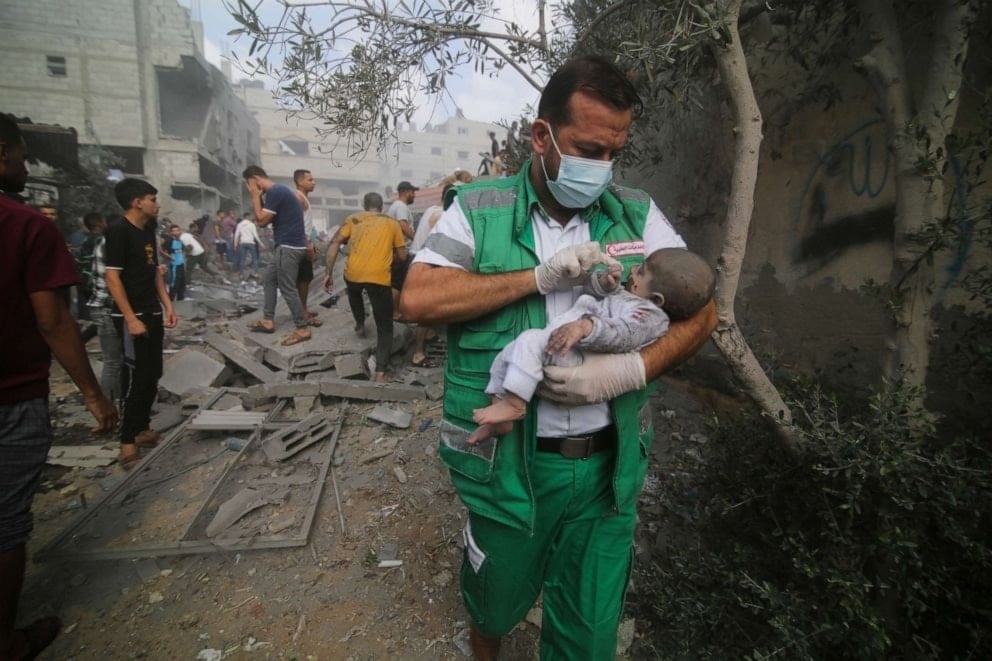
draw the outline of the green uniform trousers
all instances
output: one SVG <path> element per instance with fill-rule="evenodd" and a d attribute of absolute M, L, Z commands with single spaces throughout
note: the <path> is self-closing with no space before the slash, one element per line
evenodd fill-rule
<path fill-rule="evenodd" d="M 460 577 L 464 603 L 478 630 L 489 637 L 506 635 L 527 613 L 543 589 L 543 615 L 540 659 L 583 660 L 612 660 L 615 656 L 618 626 L 631 567 L 636 511 L 633 504 L 628 512 L 615 512 L 612 485 L 614 451 L 602 451 L 586 459 L 567 459 L 556 453 L 537 452 L 529 474 L 535 491 L 536 519 L 533 535 L 471 513 L 465 533 L 465 554 Z"/>

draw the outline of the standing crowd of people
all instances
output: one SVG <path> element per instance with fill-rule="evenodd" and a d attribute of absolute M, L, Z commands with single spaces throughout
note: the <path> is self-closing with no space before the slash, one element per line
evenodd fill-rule
<path fill-rule="evenodd" d="M 515 140 L 529 139 L 531 155 L 514 171 L 473 181 L 463 173 L 447 182 L 441 201 L 415 223 L 411 210 L 419 188 L 404 180 L 387 211 L 380 193 L 365 194 L 362 210 L 345 218 L 328 245 L 322 287 L 331 292 L 338 257 L 348 250 L 342 276 L 357 335 L 367 335 L 365 297 L 370 302 L 376 333 L 374 379 L 388 378 L 394 320 L 417 323 L 413 364 L 426 364 L 424 345 L 433 329 L 444 327 L 448 338 L 439 454 L 468 513 L 460 590 L 471 620 L 470 639 L 475 659 L 496 659 L 503 636 L 511 631 L 543 593 L 542 659 L 613 659 L 632 556 L 636 509 L 654 434 L 648 401 L 652 380 L 693 355 L 716 327 L 712 269 L 691 252 L 648 194 L 613 183 L 613 163 L 642 104 L 629 79 L 607 59 L 589 55 L 565 63 L 550 77 L 533 122 L 512 133 Z M 58 634 L 59 620 L 46 617 L 18 630 L 15 625 L 31 520 L 30 503 L 51 441 L 47 394 L 50 357 L 54 355 L 78 386 L 101 434 L 117 428 L 120 405 L 120 464 L 127 469 L 140 461 L 140 449 L 161 442 L 148 423 L 162 368 L 163 333 L 178 323 L 172 301 L 183 300 L 194 269 L 258 274 L 260 232 L 272 231 L 271 259 L 260 278 L 264 289 L 262 317 L 250 325 L 251 332 L 276 334 L 276 298 L 286 302 L 293 327 L 279 339 L 284 346 L 310 341 L 321 319 L 307 306 L 318 248 L 308 195 L 316 188 L 312 172 L 296 170 L 293 188 L 275 181 L 257 164 L 242 172 L 251 207 L 240 220 L 233 209 L 199 219 L 186 229 L 170 223 L 159 238 L 157 190 L 147 181 L 126 178 L 114 187 L 124 217 L 111 221 L 96 213 L 83 219 L 89 235 L 78 244 L 85 284 L 55 224 L 15 199 L 25 184 L 24 145 L 14 120 L 0 116 L 0 228 L 8 240 L 0 246 L 0 303 L 18 322 L 0 328 L 0 659 L 33 657 Z M 62 292 L 76 284 L 104 353 L 104 372 L 99 382 L 91 371 L 78 327 Z M 492 154 L 503 151 L 492 134 Z"/>

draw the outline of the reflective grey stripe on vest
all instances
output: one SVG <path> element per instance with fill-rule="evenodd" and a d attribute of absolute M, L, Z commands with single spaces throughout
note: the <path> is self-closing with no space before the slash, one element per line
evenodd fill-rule
<path fill-rule="evenodd" d="M 443 256 L 450 261 L 468 271 L 473 270 L 474 263 L 472 249 L 468 246 L 440 232 L 433 232 L 428 237 L 425 243 L 424 248 Z"/>
<path fill-rule="evenodd" d="M 650 204 L 650 196 L 643 190 L 625 187 L 615 184 L 611 184 L 608 188 L 610 192 L 614 194 L 620 201 L 626 201 L 630 200 L 646 204 Z"/>
<path fill-rule="evenodd" d="M 511 206 L 515 203 L 516 197 L 516 188 L 502 189 L 482 188 L 478 189 L 458 192 L 458 198 L 467 209 L 492 208 Z"/>

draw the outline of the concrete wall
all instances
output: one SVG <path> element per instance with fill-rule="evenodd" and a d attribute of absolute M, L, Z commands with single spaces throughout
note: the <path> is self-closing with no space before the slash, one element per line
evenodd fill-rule
<path fill-rule="evenodd" d="M 738 320 L 764 365 L 775 372 L 819 374 L 834 382 L 859 385 L 877 382 L 884 359 L 886 318 L 880 302 L 859 290 L 869 280 L 887 283 L 891 266 L 895 191 L 895 174 L 884 123 L 877 109 L 874 93 L 852 68 L 841 64 L 831 82 L 840 93 L 840 101 L 803 103 L 785 93 L 803 72 L 796 70 L 764 71 L 760 80 L 775 80 L 777 94 L 759 84 L 757 91 L 765 123 L 753 217 L 736 307 Z M 627 172 L 627 181 L 649 190 L 692 247 L 715 263 L 722 245 L 733 148 L 731 124 L 722 89 L 713 87 L 690 113 L 675 116 L 660 133 L 637 136 L 661 146 L 665 157 L 655 172 Z M 953 308 L 965 313 L 969 302 L 959 286 L 967 272 L 989 262 L 967 235 L 966 219 L 960 219 L 965 238 L 960 248 L 939 253 L 936 264 L 937 316 Z M 952 327 L 938 325 L 938 345 L 953 345 L 957 335 Z M 964 100 L 959 125 L 973 122 L 974 98 Z M 953 161 L 949 173 L 950 186 L 958 183 Z"/>
<path fill-rule="evenodd" d="M 0 0 L 0 55 L 5 63 L 0 69 L 0 109 L 39 122 L 76 128 L 80 143 L 143 149 L 143 175 L 159 189 L 164 214 L 190 219 L 224 205 L 243 204 L 240 174 L 248 160 L 258 161 L 258 124 L 221 72 L 202 58 L 202 31 L 190 19 L 189 11 L 173 0 Z M 51 75 L 45 58 L 49 56 L 65 57 L 65 76 Z M 160 89 L 160 74 L 164 80 L 178 80 L 183 85 Z M 195 184 L 196 195 L 191 197 L 189 185 L 174 191 L 175 184 Z"/>

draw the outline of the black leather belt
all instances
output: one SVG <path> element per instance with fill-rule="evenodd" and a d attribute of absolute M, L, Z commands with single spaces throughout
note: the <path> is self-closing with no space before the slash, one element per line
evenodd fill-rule
<path fill-rule="evenodd" d="M 553 452 L 561 454 L 564 458 L 577 459 L 585 459 L 597 452 L 614 448 L 616 444 L 616 431 L 613 425 L 587 435 L 560 437 L 537 437 L 537 451 L 542 452 Z"/>

